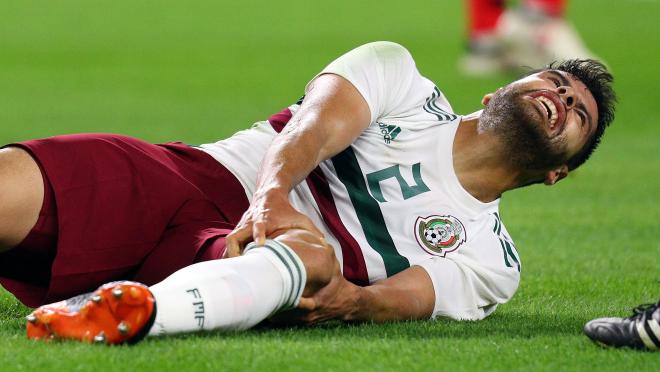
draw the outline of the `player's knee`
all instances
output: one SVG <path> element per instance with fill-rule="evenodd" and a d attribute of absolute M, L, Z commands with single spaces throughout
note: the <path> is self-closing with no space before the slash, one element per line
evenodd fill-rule
<path fill-rule="evenodd" d="M 22 241 L 37 221 L 43 200 L 44 194 L 42 175 L 36 162 L 26 151 L 16 147 L 0 149 L 0 252 L 9 249 Z"/>
<path fill-rule="evenodd" d="M 306 230 L 290 230 L 285 233 L 275 238 L 293 249 L 303 262 L 307 275 L 307 287 L 311 289 L 324 287 L 329 283 L 333 275 L 339 266 L 332 247 L 327 244 L 321 237 Z"/>
<path fill-rule="evenodd" d="M 308 280 L 308 285 L 313 292 L 324 287 L 329 283 L 336 271 L 339 271 L 339 263 L 335 255 L 332 247 L 323 241 L 319 244 L 314 246 L 314 249 L 311 254 L 305 265 L 308 272 L 312 272 L 312 275 L 310 276 L 312 280 Z"/>

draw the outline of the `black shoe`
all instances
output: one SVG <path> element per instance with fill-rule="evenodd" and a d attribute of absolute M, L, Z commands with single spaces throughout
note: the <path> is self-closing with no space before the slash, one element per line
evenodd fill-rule
<path fill-rule="evenodd" d="M 627 318 L 600 318 L 589 321 L 584 327 L 584 331 L 587 336 L 595 342 L 603 346 L 610 347 L 628 347 L 637 349 L 656 350 L 660 348 L 660 300 L 657 303 L 640 305 L 633 310 L 633 315 Z"/>

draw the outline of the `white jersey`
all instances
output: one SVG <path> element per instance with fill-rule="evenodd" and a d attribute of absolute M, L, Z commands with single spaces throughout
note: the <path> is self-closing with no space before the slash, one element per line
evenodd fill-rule
<path fill-rule="evenodd" d="M 353 84 L 365 99 L 371 113 L 371 123 L 351 146 L 332 158 L 322 162 L 305 181 L 295 187 L 289 198 L 294 207 L 310 217 L 334 247 L 345 277 L 358 285 L 366 285 L 391 276 L 413 265 L 421 266 L 427 271 L 433 283 L 436 295 L 433 317 L 444 316 L 456 319 L 482 319 L 513 296 L 519 283 L 520 259 L 498 213 L 499 200 L 483 204 L 461 186 L 453 169 L 452 148 L 456 131 L 461 120 L 436 85 L 420 75 L 409 52 L 400 45 L 388 42 L 375 42 L 355 49 L 334 61 L 321 72 L 340 75 Z M 300 107 L 298 102 L 279 114 L 228 139 L 200 146 L 231 171 L 242 184 L 249 199 L 254 194 L 258 167 L 271 141 Z"/>

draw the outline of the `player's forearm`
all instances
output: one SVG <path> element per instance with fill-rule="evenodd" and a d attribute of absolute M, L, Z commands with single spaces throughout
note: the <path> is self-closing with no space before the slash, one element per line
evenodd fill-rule
<path fill-rule="evenodd" d="M 266 154 L 257 178 L 257 193 L 262 192 L 288 193 L 292 188 L 303 180 L 320 162 L 336 154 L 349 146 L 369 124 L 370 114 L 368 105 L 354 86 L 342 77 L 330 74 L 320 76 L 311 83 L 301 107 L 284 129 L 273 141 Z"/>
<path fill-rule="evenodd" d="M 407 320 L 428 319 L 432 312 L 426 307 L 420 299 L 407 295 L 398 291 L 393 291 L 375 286 L 361 288 L 354 312 L 345 318 L 345 320 L 382 322 L 391 321 Z"/>
<path fill-rule="evenodd" d="M 320 148 L 324 145 L 316 134 L 308 129 L 298 127 L 294 125 L 275 138 L 271 144 L 262 162 L 257 181 L 257 191 L 264 193 L 281 193 L 285 195 L 296 185 L 302 181 L 320 162 Z"/>
<path fill-rule="evenodd" d="M 432 283 L 425 270 L 418 266 L 414 266 L 398 274 L 368 287 L 360 287 L 354 297 L 355 308 L 346 316 L 344 320 L 371 321 L 379 322 L 403 320 L 429 319 L 432 314 L 435 303 L 435 294 Z"/>

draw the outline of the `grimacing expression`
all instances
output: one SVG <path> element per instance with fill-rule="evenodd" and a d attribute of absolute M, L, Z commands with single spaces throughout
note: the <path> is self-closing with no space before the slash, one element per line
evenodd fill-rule
<path fill-rule="evenodd" d="M 517 166 L 527 169 L 543 169 L 563 164 L 584 147 L 595 132 L 598 119 L 598 111 L 596 101 L 586 86 L 573 76 L 562 71 L 548 70 L 525 77 L 502 88 L 492 95 L 482 115 L 484 129 L 491 130 L 501 138 L 511 153 L 511 161 Z"/>

